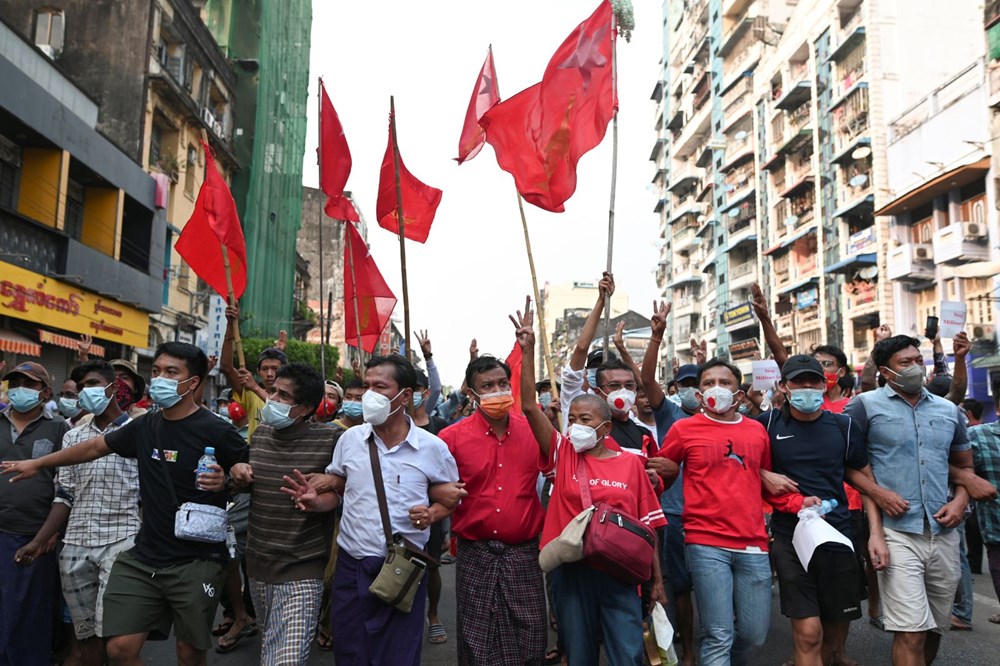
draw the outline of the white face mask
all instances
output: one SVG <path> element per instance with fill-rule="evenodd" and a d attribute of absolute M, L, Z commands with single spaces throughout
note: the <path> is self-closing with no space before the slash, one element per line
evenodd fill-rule
<path fill-rule="evenodd" d="M 402 390 L 391 399 L 381 394 L 369 389 L 363 395 L 361 400 L 363 417 L 364 421 L 374 426 L 382 425 L 393 413 L 402 407 L 402 405 L 395 410 L 391 410 L 391 402 L 402 393 Z"/>
<path fill-rule="evenodd" d="M 721 415 L 726 413 L 732 408 L 734 401 L 734 393 L 727 388 L 720 386 L 716 386 L 706 390 L 702 394 L 704 407 L 714 413 Z"/>
<path fill-rule="evenodd" d="M 631 410 L 635 403 L 636 393 L 625 388 L 621 388 L 607 395 L 607 401 L 612 410 L 619 414 L 627 413 Z"/>
<path fill-rule="evenodd" d="M 596 448 L 598 437 L 596 429 L 586 425 L 576 423 L 569 426 L 567 434 L 575 450 L 578 454 Z M 598 427 L 604 424 L 602 423 Z"/>

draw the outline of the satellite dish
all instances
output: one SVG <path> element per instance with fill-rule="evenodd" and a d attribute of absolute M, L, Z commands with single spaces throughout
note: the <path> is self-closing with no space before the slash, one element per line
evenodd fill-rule
<path fill-rule="evenodd" d="M 706 220 L 706 216 L 704 215 L 699 215 L 696 219 L 697 223 L 701 224 L 705 222 Z"/>
<path fill-rule="evenodd" d="M 858 277 L 865 280 L 871 280 L 877 277 L 878 271 L 877 266 L 868 266 L 858 270 Z"/>
<path fill-rule="evenodd" d="M 740 210 L 738 207 L 734 207 L 728 213 L 731 218 L 738 218 L 740 215 Z"/>
<path fill-rule="evenodd" d="M 853 151 L 850 157 L 855 160 L 860 160 L 864 159 L 868 157 L 872 154 L 871 148 L 866 146 L 862 146 Z"/>
<path fill-rule="evenodd" d="M 867 174 L 858 174 L 849 179 L 849 185 L 852 187 L 860 187 L 864 185 L 868 182 L 868 178 Z"/>
<path fill-rule="evenodd" d="M 748 182 L 748 175 L 744 174 L 737 179 L 738 184 L 742 186 Z"/>
<path fill-rule="evenodd" d="M 799 219 L 797 215 L 790 215 L 785 218 L 785 226 L 793 226 L 797 223 Z"/>
<path fill-rule="evenodd" d="M 745 130 L 741 130 L 734 134 L 734 139 L 741 142 L 747 140 L 748 134 Z"/>

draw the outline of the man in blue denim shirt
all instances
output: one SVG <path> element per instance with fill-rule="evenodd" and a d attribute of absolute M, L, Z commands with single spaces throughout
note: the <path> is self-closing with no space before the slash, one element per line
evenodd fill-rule
<path fill-rule="evenodd" d="M 951 607 L 959 579 L 959 538 L 954 529 L 961 521 L 970 496 L 964 485 L 955 486 L 955 499 L 947 501 L 951 465 L 954 469 L 951 480 L 958 485 L 972 470 L 972 458 L 964 423 L 955 404 L 931 394 L 924 388 L 925 372 L 919 339 L 898 335 L 877 342 L 872 352 L 872 361 L 887 382 L 884 387 L 855 397 L 844 411 L 860 425 L 866 439 L 871 465 L 879 485 L 898 493 L 906 501 L 906 511 L 880 519 L 877 512 L 872 516 L 869 548 L 879 579 L 886 629 L 895 633 L 892 651 L 893 666 L 930 664 L 937 654 L 942 631 L 949 626 Z"/>

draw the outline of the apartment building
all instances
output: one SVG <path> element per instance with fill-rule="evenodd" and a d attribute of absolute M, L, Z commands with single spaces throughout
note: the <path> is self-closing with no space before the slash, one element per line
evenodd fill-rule
<path fill-rule="evenodd" d="M 655 184 L 662 189 L 659 203 L 661 251 L 660 277 L 664 295 L 675 303 L 666 355 L 686 358 L 688 336 L 709 339 L 710 353 L 727 354 L 745 369 L 760 346 L 758 328 L 748 304 L 750 284 L 761 283 L 780 333 L 790 351 L 803 351 L 826 342 L 843 347 L 854 365 L 864 364 L 873 342 L 872 332 L 880 323 L 896 324 L 894 287 L 887 273 L 891 219 L 875 212 L 893 198 L 886 152 L 889 139 L 888 122 L 976 59 L 976 42 L 968 38 L 971 21 L 979 21 L 976 7 L 953 8 L 943 15 L 931 0 L 900 4 L 874 0 L 740 1 L 707 0 L 668 4 L 663 77 L 653 94 L 658 105 Z M 932 35 L 920 49 L 911 48 L 916 35 Z"/>

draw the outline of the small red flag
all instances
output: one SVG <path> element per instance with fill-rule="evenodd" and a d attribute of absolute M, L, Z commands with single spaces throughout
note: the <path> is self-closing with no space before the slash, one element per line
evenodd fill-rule
<path fill-rule="evenodd" d="M 427 239 L 434 216 L 442 196 L 442 191 L 421 182 L 407 170 L 400 154 L 399 159 L 400 183 L 404 216 L 404 237 L 423 244 Z M 376 214 L 381 227 L 398 234 L 399 227 L 396 213 L 397 207 L 397 198 L 395 180 L 393 140 L 391 127 L 387 147 L 381 167 Z"/>
<path fill-rule="evenodd" d="M 397 300 L 385 281 L 373 259 L 366 243 L 357 230 L 354 224 L 345 223 L 344 281 L 345 337 L 347 344 L 357 347 L 359 329 L 362 347 L 366 352 L 373 353 L 376 347 L 382 332 L 388 324 Z M 355 318 L 355 299 L 357 299 L 358 318 Z M 352 275 L 351 257 L 353 257 L 353 280 Z"/>
<path fill-rule="evenodd" d="M 523 413 L 520 387 L 522 367 L 522 351 L 518 343 L 515 341 L 514 346 L 506 361 L 511 371 L 510 383 L 514 402 L 514 410 L 519 413 Z"/>
<path fill-rule="evenodd" d="M 604 0 L 594 13 L 568 36 L 550 60 L 541 82 L 505 102 L 499 103 L 484 115 L 481 124 L 486 131 L 486 141 L 495 147 L 501 168 L 513 174 L 518 190 L 527 201 L 546 210 L 560 213 L 576 188 L 576 167 L 580 158 L 601 142 L 617 106 L 612 73 L 612 51 L 615 37 L 612 22 L 612 8 L 609 0 Z"/>
<path fill-rule="evenodd" d="M 455 160 L 460 164 L 475 157 L 481 150 L 485 142 L 485 133 L 478 122 L 486 112 L 500 101 L 492 51 L 490 47 L 473 91 L 459 143 L 459 157 Z"/>
<path fill-rule="evenodd" d="M 221 246 L 225 246 L 229 259 L 234 294 L 237 299 L 243 295 L 247 282 L 247 263 L 245 242 L 234 199 L 228 187 L 217 170 L 211 149 L 207 144 L 202 143 L 206 161 L 204 180 L 199 191 L 194 210 L 175 245 L 176 250 L 198 276 L 225 298 L 228 294 Z"/>
<path fill-rule="evenodd" d="M 321 111 L 319 120 L 320 136 L 319 142 L 320 164 L 320 187 L 328 197 L 325 209 L 326 216 L 336 219 L 358 222 L 359 217 L 352 203 L 343 193 L 352 168 L 352 158 L 341 123 L 323 84 L 320 79 Z"/>

